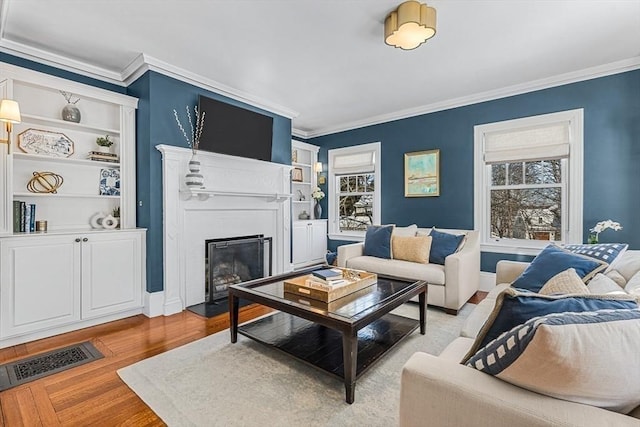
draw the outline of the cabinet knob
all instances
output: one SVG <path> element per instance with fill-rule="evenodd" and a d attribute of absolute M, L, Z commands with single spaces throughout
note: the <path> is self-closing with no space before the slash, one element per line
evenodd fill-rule
<path fill-rule="evenodd" d="M 75 242 L 79 242 L 82 240 L 80 238 L 76 238 L 75 241 Z"/>
<path fill-rule="evenodd" d="M 86 237 L 82 239 L 83 242 L 87 242 L 88 241 L 88 237 L 87 239 Z"/>

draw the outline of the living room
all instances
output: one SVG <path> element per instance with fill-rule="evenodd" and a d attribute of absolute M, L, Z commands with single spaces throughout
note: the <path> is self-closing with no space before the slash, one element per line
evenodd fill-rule
<path fill-rule="evenodd" d="M 598 236 L 600 243 L 626 242 L 630 251 L 640 249 L 637 174 L 640 109 L 640 3 L 636 1 L 547 3 L 535 0 L 508 5 L 497 2 L 429 2 L 437 12 L 437 34 L 418 47 L 407 51 L 384 44 L 384 20 L 401 2 L 386 1 L 334 4 L 271 2 L 192 2 L 179 6 L 173 3 L 118 5 L 128 16 L 104 1 L 87 4 L 3 1 L 0 41 L 0 73 L 16 87 L 2 96 L 19 101 L 24 123 L 14 125 L 11 167 L 6 146 L 1 145 L 3 171 L 54 171 L 65 177 L 60 193 L 73 184 L 72 177 L 43 161 L 36 170 L 20 151 L 19 133 L 51 123 L 73 141 L 76 130 L 53 119 L 34 118 L 38 95 L 21 96 L 34 86 L 64 105 L 63 88 L 80 98 L 76 105 L 88 124 L 104 106 L 93 108 L 93 99 L 136 117 L 132 128 L 125 113 L 113 122 L 80 130 L 93 137 L 114 134 L 120 147 L 122 195 L 99 203 L 88 197 L 70 202 L 65 209 L 85 213 L 81 203 L 91 204 L 85 226 L 95 211 L 122 207 L 119 232 L 135 234 L 135 257 L 112 250 L 115 265 L 135 264 L 136 304 L 122 305 L 117 314 L 97 314 L 71 326 L 50 325 L 28 337 L 16 327 L 2 347 L 2 363 L 83 341 L 92 341 L 105 356 L 97 371 L 83 367 L 0 392 L 0 404 L 5 423 L 38 419 L 45 425 L 79 425 L 105 421 L 97 408 L 107 408 L 107 417 L 135 424 L 172 424 L 143 402 L 116 374 L 116 370 L 228 328 L 229 317 L 200 320 L 184 309 L 193 303 L 185 292 L 196 277 L 204 282 L 204 264 L 190 259 L 205 248 L 192 249 L 176 236 L 197 234 L 202 216 L 232 208 L 219 205 L 233 199 L 239 211 L 246 209 L 246 199 L 260 199 L 274 216 L 263 219 L 278 231 L 274 243 L 276 274 L 291 271 L 291 225 L 298 218 L 285 195 L 291 188 L 267 190 L 257 198 L 268 172 L 251 175 L 253 166 L 232 165 L 201 152 L 207 199 L 182 200 L 174 191 L 176 210 L 169 210 L 166 183 L 170 160 L 178 162 L 176 182 L 181 181 L 192 153 L 174 118 L 174 109 L 186 125 L 185 106 L 192 112 L 202 96 L 269 117 L 273 125 L 270 163 L 288 172 L 292 167 L 292 140 L 317 147 L 319 168 L 312 178 L 325 195 L 319 202 L 327 229 L 324 249 L 331 252 L 364 238 L 364 229 L 352 234 L 340 229 L 332 152 L 378 142 L 376 200 L 370 223 L 479 232 L 479 290 L 483 296 L 495 287 L 498 261 L 532 261 L 544 246 L 500 246 L 481 225 L 479 173 L 477 131 L 482 126 L 580 110 L 580 148 L 571 147 L 566 161 L 579 161 L 579 167 L 571 166 L 563 216 L 569 243 L 586 243 L 593 226 L 610 218 L 623 226 Z M 406 154 L 438 150 L 438 196 L 406 197 Z M 465 298 L 456 317 L 430 307 L 426 324 L 458 329 L 429 351 L 438 354 L 459 331 L 470 310 Z M 22 238 L 11 233 L 10 200 L 32 198 L 23 188 L 13 190 L 14 179 L 0 178 L 4 194 L 0 226 L 3 240 Z M 239 226 L 235 235 L 260 235 L 250 215 L 222 225 L 216 222 L 201 240 L 225 237 L 212 231 Z M 35 220 L 48 220 L 51 237 L 64 216 L 54 211 L 55 205 L 40 195 Z M 242 170 L 257 189 L 236 189 L 221 170 Z M 388 368 L 397 372 L 397 384 L 389 390 L 394 423 L 398 422 L 399 377 L 404 362 Z M 268 314 L 268 309 L 253 305 L 240 311 L 241 321 Z M 268 412 L 234 422 L 251 424 L 256 418 L 281 416 L 284 409 L 275 404 Z M 329 383 L 335 405 L 344 405 L 342 385 Z M 108 22 L 108 36 L 96 35 L 96 22 Z M 81 396 L 94 390 L 90 405 L 81 406 Z M 374 413 L 369 405 L 342 414 Z M 77 28 L 58 28 L 60 22 L 77 22 Z M 198 17 L 197 23 L 180 22 L 180 16 Z M 307 418 L 274 418 L 290 424 Z M 204 299 L 204 287 L 198 282 L 198 298 Z M 126 345 L 136 349 L 133 354 L 123 352 Z M 107 294 L 113 277 L 103 284 Z M 193 25 L 199 37 L 188 36 Z M 274 202 L 263 196 L 272 190 Z M 361 399 L 356 390 L 355 408 Z"/>

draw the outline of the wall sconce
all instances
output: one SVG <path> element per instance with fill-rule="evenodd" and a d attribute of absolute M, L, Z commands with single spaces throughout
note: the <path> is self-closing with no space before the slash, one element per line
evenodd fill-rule
<path fill-rule="evenodd" d="M 11 150 L 11 136 L 12 128 L 13 124 L 21 123 L 21 117 L 20 112 L 19 105 L 16 101 L 8 99 L 2 99 L 0 102 L 0 121 L 5 123 L 7 133 L 7 137 L 6 142 L 8 147 L 7 150 L 7 154 L 10 154 Z"/>
<path fill-rule="evenodd" d="M 322 185 L 326 183 L 326 177 L 321 174 L 323 169 L 323 167 L 322 162 L 316 162 L 314 168 L 315 173 L 316 171 L 317 177 L 317 184 Z"/>

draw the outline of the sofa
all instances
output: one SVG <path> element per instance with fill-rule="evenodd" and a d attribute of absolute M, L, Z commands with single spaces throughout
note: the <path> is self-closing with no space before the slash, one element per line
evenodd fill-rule
<path fill-rule="evenodd" d="M 480 257 L 479 234 L 476 230 L 436 229 L 441 232 L 458 235 L 465 234 L 464 242 L 458 251 L 446 257 L 443 265 L 432 263 L 420 263 L 395 259 L 385 259 L 363 255 L 364 244 L 362 242 L 338 246 L 337 251 L 337 265 L 341 267 L 352 268 L 405 279 L 428 281 L 427 304 L 444 308 L 447 313 L 455 315 L 458 311 L 478 290 L 480 278 Z M 414 227 L 415 231 L 409 227 L 397 227 L 396 231 L 413 231 L 413 235 L 429 235 L 431 229 Z"/>
<path fill-rule="evenodd" d="M 444 349 L 439 356 L 417 352 L 409 359 L 402 370 L 400 401 L 400 425 L 405 427 L 430 425 L 439 426 L 547 426 L 554 425 L 587 427 L 592 426 L 640 426 L 640 405 L 626 415 L 597 407 L 552 397 L 522 388 L 461 363 L 473 345 L 476 337 L 493 310 L 498 297 L 527 267 L 529 263 L 510 261 L 501 261 L 497 264 L 496 285 L 476 307 L 465 321 L 459 336 Z M 611 278 L 615 275 L 629 281 L 635 280 L 634 295 L 640 295 L 637 284 L 640 277 L 640 251 L 627 251 L 621 257 L 619 270 L 607 273 Z M 610 294 L 623 294 L 625 289 L 620 286 Z M 611 365 L 610 369 L 625 369 Z"/>

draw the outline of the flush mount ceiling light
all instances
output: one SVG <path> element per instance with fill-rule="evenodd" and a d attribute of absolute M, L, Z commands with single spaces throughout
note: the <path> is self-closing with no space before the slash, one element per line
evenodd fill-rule
<path fill-rule="evenodd" d="M 412 0 L 400 4 L 397 9 L 393 11 L 386 17 L 384 26 L 385 34 L 385 43 L 392 46 L 406 50 L 413 50 L 436 34 L 436 9 Z"/>

